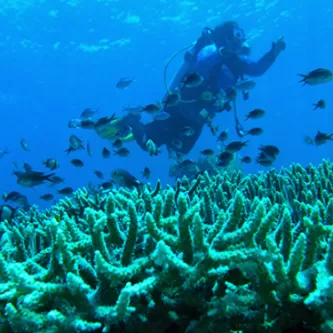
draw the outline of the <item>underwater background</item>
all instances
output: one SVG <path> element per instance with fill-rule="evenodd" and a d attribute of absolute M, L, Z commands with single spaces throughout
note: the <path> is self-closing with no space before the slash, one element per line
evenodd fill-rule
<path fill-rule="evenodd" d="M 249 101 L 239 101 L 238 108 L 239 117 L 243 120 L 246 113 L 255 108 L 263 108 L 267 116 L 259 122 L 265 130 L 262 136 L 251 138 L 249 146 L 240 154 L 253 156 L 260 144 L 270 144 L 278 146 L 281 152 L 273 167 L 277 169 L 295 162 L 305 167 L 310 163 L 319 164 L 323 158 L 331 159 L 333 143 L 321 146 L 305 145 L 304 140 L 305 135 L 314 136 L 318 130 L 329 133 L 333 132 L 331 109 L 333 104 L 332 84 L 313 86 L 302 86 L 297 75 L 320 67 L 333 68 L 332 22 L 333 6 L 332 1 L 246 1 L 242 0 L 224 1 L 160 1 L 156 0 L 140 1 L 77 0 L 65 1 L 25 1 L 3 0 L 0 4 L 0 115 L 0 148 L 11 152 L 0 160 L 0 176 L 1 192 L 18 191 L 29 198 L 29 204 L 37 204 L 43 208 L 49 206 L 53 202 L 44 202 L 38 198 L 45 193 L 53 191 L 45 184 L 34 189 L 19 187 L 13 174 L 13 160 L 21 166 L 25 161 L 38 171 L 48 171 L 41 162 L 48 158 L 56 158 L 61 166 L 57 174 L 65 179 L 65 186 L 76 188 L 86 186 L 90 182 L 96 184 L 100 182 L 92 172 L 97 169 L 108 175 L 114 168 L 124 168 L 140 179 L 142 170 L 148 166 L 152 171 L 150 181 L 154 184 L 159 178 L 163 184 L 176 182 L 168 176 L 170 162 L 165 148 L 158 157 L 151 157 L 140 149 L 135 142 L 126 145 L 132 153 L 127 159 L 114 156 L 105 160 L 101 154 L 102 148 L 111 146 L 92 131 L 67 128 L 68 120 L 78 117 L 85 107 L 100 108 L 99 116 L 123 115 L 122 107 L 129 105 L 154 103 L 164 97 L 163 71 L 168 60 L 174 52 L 196 40 L 205 26 L 213 27 L 224 20 L 236 20 L 245 31 L 252 49 L 252 56 L 257 59 L 270 48 L 272 42 L 283 36 L 288 46 L 266 74 L 256 79 L 256 88 L 251 92 Z M 68 147 L 68 137 L 73 133 L 91 144 L 93 158 L 89 157 L 85 150 L 75 152 L 75 158 L 81 159 L 86 165 L 82 168 L 74 168 L 64 152 Z M 216 139 L 206 127 L 203 133 L 189 157 L 198 158 L 201 149 L 216 147 Z M 229 128 L 230 140 L 237 140 L 232 113 L 223 112 L 215 118 L 214 123 L 222 129 Z M 115 89 L 120 77 L 135 77 L 137 81 L 125 90 Z M 270 169 L 257 164 L 242 165 L 244 174 Z M 168 73 L 169 81 L 182 63 L 181 53 L 171 64 Z M 323 98 L 327 104 L 327 109 L 313 111 L 312 104 Z M 23 137 L 28 143 L 31 151 L 24 152 L 19 143 Z"/>

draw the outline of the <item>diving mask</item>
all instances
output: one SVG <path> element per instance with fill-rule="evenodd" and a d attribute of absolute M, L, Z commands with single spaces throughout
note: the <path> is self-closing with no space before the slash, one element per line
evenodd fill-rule
<path fill-rule="evenodd" d="M 233 53 L 241 55 L 249 55 L 250 51 L 250 47 L 246 40 L 245 34 L 243 29 L 235 28 L 234 28 L 230 39 L 228 37 L 225 39 L 226 43 L 226 48 Z"/>

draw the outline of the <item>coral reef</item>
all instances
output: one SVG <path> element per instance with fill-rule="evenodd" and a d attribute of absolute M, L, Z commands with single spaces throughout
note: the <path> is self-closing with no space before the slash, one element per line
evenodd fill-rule
<path fill-rule="evenodd" d="M 117 332 L 155 333 L 160 332 L 204 333 L 213 332 L 281 332 L 285 329 L 301 324 L 324 333 L 333 331 L 333 165 L 325 161 L 317 168 L 311 165 L 305 169 L 298 164 L 286 169 L 242 177 L 240 172 L 218 174 L 214 176 L 205 174 L 192 181 L 185 178 L 178 181 L 176 186 L 162 189 L 159 182 L 154 190 L 149 184 L 138 190 L 129 191 L 125 189 L 113 190 L 106 194 L 91 194 L 85 189 L 77 191 L 74 198 L 64 200 L 43 213 L 36 208 L 10 222 L 0 224 L 0 333 Z"/>

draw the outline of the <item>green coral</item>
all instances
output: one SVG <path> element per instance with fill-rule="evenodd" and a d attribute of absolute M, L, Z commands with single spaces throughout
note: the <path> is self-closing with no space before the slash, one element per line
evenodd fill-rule
<path fill-rule="evenodd" d="M 296 164 L 286 169 L 242 177 L 240 172 L 228 172 L 212 175 L 205 174 L 191 181 L 187 179 L 179 180 L 175 188 L 161 189 L 160 181 L 152 192 L 150 185 L 131 191 L 125 189 L 113 190 L 106 194 L 92 195 L 85 189 L 77 191 L 73 199 L 65 199 L 43 213 L 34 206 L 28 214 L 23 213 L 11 222 L 5 221 L 0 226 L 0 333 L 114 332 L 118 331 L 143 333 L 160 332 L 177 327 L 179 332 L 193 333 L 222 332 L 279 332 L 302 323 L 323 333 L 333 332 L 333 166 L 325 160 L 317 169 L 311 165 L 306 169 Z"/>

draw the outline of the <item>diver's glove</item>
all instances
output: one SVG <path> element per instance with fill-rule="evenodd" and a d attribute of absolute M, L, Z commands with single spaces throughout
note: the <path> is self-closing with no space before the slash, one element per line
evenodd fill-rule
<path fill-rule="evenodd" d="M 201 35 L 197 41 L 195 47 L 199 49 L 199 50 L 208 45 L 212 43 L 212 38 L 213 30 L 207 27 L 206 26 L 203 30 Z"/>
<path fill-rule="evenodd" d="M 282 37 L 275 42 L 273 42 L 272 47 L 272 51 L 275 58 L 284 50 L 285 50 L 286 46 L 286 42 L 284 41 L 284 37 Z"/>

